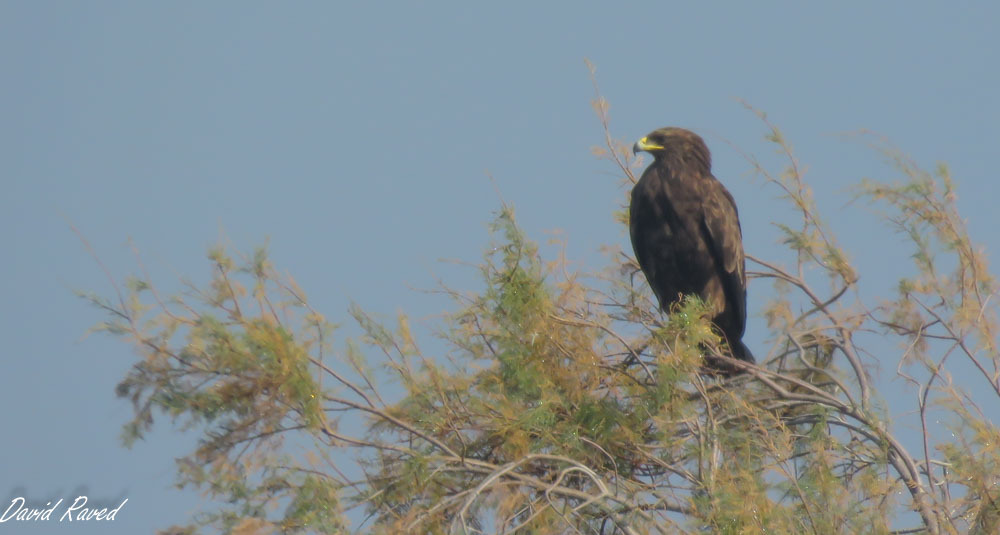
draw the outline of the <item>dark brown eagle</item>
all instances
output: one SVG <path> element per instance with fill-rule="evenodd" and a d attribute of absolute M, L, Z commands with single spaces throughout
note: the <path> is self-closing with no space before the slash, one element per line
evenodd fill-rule
<path fill-rule="evenodd" d="M 745 263 L 740 224 L 734 198 L 712 174 L 710 152 L 701 137 L 686 129 L 666 127 L 654 131 L 634 144 L 633 152 L 647 151 L 655 158 L 632 189 L 630 209 L 630 237 L 637 260 L 665 313 L 684 295 L 697 295 L 715 311 L 712 321 L 727 342 L 735 358 L 754 363 L 754 356 L 742 342 L 746 321 L 746 286 Z"/>

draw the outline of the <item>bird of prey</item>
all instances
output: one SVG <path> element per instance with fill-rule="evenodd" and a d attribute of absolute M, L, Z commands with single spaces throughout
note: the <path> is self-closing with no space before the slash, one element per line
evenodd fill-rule
<path fill-rule="evenodd" d="M 632 152 L 646 151 L 654 158 L 632 190 L 630 209 L 630 236 L 637 261 L 659 302 L 660 308 L 665 312 L 684 295 L 697 295 L 713 309 L 712 322 L 729 347 L 733 357 L 753 363 L 755 358 L 742 341 L 746 322 L 746 273 L 741 230 L 735 201 L 727 189 L 712 175 L 710 152 L 701 137 L 685 128 L 668 127 L 655 130 L 635 143 Z"/>

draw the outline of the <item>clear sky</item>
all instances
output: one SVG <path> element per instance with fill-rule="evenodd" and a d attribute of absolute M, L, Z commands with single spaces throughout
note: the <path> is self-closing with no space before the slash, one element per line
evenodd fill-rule
<path fill-rule="evenodd" d="M 746 99 L 779 125 L 796 148 L 826 216 L 861 269 L 863 290 L 881 293 L 907 266 L 907 252 L 864 205 L 849 205 L 848 187 L 863 177 L 890 178 L 893 173 L 868 149 L 837 134 L 864 128 L 883 134 L 928 167 L 942 160 L 951 166 L 974 238 L 992 251 L 1000 250 L 994 169 L 999 145 L 1000 3 L 848 2 L 826 11 L 816 3 L 787 3 L 427 2 L 0 2 L 0 228 L 3 364 L 0 374 L 0 513 L 16 495 L 35 503 L 84 494 L 103 504 L 130 500 L 113 526 L 57 526 L 64 533 L 146 533 L 188 519 L 199 503 L 198 494 L 173 490 L 174 459 L 186 453 L 194 438 L 177 435 L 168 423 L 131 450 L 120 448 L 118 434 L 131 409 L 112 392 L 134 358 L 130 348 L 108 336 L 82 336 L 102 316 L 72 294 L 77 288 L 110 295 L 111 286 L 70 229 L 78 226 L 117 278 L 137 271 L 126 240 L 132 239 L 157 283 L 171 291 L 178 275 L 207 280 L 205 251 L 222 236 L 246 250 L 269 240 L 273 261 L 305 287 L 316 307 L 334 321 L 344 320 L 350 299 L 387 318 L 402 310 L 422 319 L 444 311 L 445 302 L 412 289 L 433 287 L 436 275 L 476 290 L 475 272 L 438 262 L 444 257 L 477 263 L 488 243 L 487 224 L 499 204 L 491 176 L 531 237 L 543 241 L 556 228 L 569 240 L 568 255 L 587 269 L 601 268 L 600 245 L 629 243 L 610 215 L 625 199 L 611 166 L 590 155 L 603 136 L 589 103 L 594 94 L 583 58 L 596 64 L 599 83 L 611 106 L 613 135 L 633 140 L 660 126 L 679 125 L 701 132 L 714 152 L 714 170 L 739 202 L 747 252 L 767 259 L 778 252 L 772 220 L 784 210 L 728 142 L 771 161 L 772 149 L 762 141 L 763 126 L 735 100 Z M 56 525 L 0 524 L 3 533 L 52 533 Z M 746 338 L 752 348 L 763 344 L 762 319 L 755 317 Z M 766 284 L 750 286 L 751 314 L 766 301 Z"/>

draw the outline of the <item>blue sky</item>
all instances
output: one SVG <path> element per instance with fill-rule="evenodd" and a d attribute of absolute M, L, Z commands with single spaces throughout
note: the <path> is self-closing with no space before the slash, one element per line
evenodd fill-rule
<path fill-rule="evenodd" d="M 126 240 L 132 240 L 157 283 L 170 291 L 179 275 L 207 280 L 206 250 L 222 236 L 244 250 L 268 241 L 275 264 L 296 277 L 318 308 L 334 321 L 344 319 L 351 300 L 386 318 L 401 310 L 423 319 L 443 312 L 446 302 L 412 289 L 433 287 L 436 275 L 475 290 L 475 272 L 439 262 L 443 257 L 477 262 L 488 244 L 487 225 L 499 203 L 490 175 L 531 237 L 542 241 L 556 228 L 568 239 L 567 254 L 584 268 L 601 268 L 601 244 L 629 245 L 610 213 L 625 199 L 612 167 L 590 155 L 603 133 L 589 105 L 594 93 L 583 58 L 594 62 L 602 92 L 611 103 L 613 135 L 630 140 L 669 124 L 702 132 L 713 152 L 715 172 L 739 203 L 747 252 L 766 258 L 779 254 L 773 221 L 784 209 L 727 142 L 774 162 L 762 125 L 735 100 L 750 101 L 784 130 L 808 171 L 821 208 L 863 273 L 862 290 L 880 292 L 907 267 L 907 252 L 865 205 L 849 205 L 848 187 L 863 177 L 890 178 L 892 173 L 870 149 L 837 134 L 865 128 L 886 136 L 926 167 L 945 160 L 959 183 L 959 202 L 975 239 L 991 251 L 1000 248 L 993 172 L 999 139 L 997 3 L 950 5 L 927 2 L 846 3 L 828 11 L 810 3 L 491 3 L 418 3 L 109 2 L 2 2 L 0 6 L 0 224 L 3 362 L 0 386 L 4 439 L 0 451 L 0 507 L 19 494 L 35 502 L 86 494 L 107 504 L 129 498 L 112 532 L 143 533 L 187 519 L 200 503 L 196 493 L 173 491 L 174 463 L 193 442 L 165 425 L 131 450 L 122 450 L 116 437 L 131 409 L 112 394 L 134 357 L 129 347 L 105 336 L 82 336 L 101 316 L 72 294 L 77 288 L 109 295 L 111 286 L 70 229 L 72 223 L 86 235 L 105 264 L 119 278 L 137 270 Z M 53 525 L 6 525 L 0 533 L 50 533 Z M 750 286 L 751 314 L 766 300 L 766 285 Z M 108 526 L 58 527 L 68 533 L 108 533 Z M 746 338 L 752 347 L 764 340 L 756 317 Z"/>

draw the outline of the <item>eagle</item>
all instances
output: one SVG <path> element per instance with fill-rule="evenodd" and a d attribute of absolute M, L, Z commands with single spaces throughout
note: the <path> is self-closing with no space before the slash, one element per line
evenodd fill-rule
<path fill-rule="evenodd" d="M 712 308 L 713 314 L 711 321 L 727 343 L 734 358 L 753 363 L 754 357 L 742 340 L 746 323 L 746 273 L 741 229 L 734 197 L 711 173 L 711 155 L 701 136 L 683 128 L 665 127 L 652 132 L 634 143 L 633 154 L 643 151 L 652 154 L 653 160 L 632 189 L 629 214 L 630 237 L 637 261 L 658 300 L 661 310 L 666 312 L 685 295 L 696 295 Z"/>

